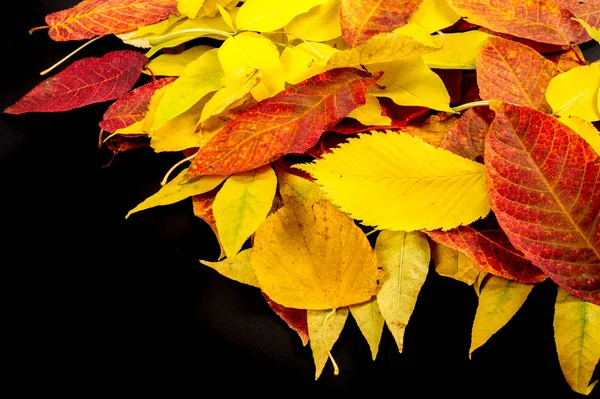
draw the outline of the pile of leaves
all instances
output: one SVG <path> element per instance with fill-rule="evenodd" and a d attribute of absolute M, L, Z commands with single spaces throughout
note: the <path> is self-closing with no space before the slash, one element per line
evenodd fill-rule
<path fill-rule="evenodd" d="M 4 112 L 12 114 L 65 111 L 93 103 L 116 99 L 101 120 L 101 142 L 116 153 L 150 145 L 156 152 L 179 151 L 185 158 L 168 173 L 161 189 L 128 214 L 190 198 L 194 213 L 209 224 L 219 239 L 221 259 L 201 262 L 227 277 L 260 289 L 275 312 L 311 347 L 318 379 L 329 358 L 338 373 L 331 351 L 350 313 L 376 356 L 385 324 L 402 352 L 404 333 L 432 261 L 436 272 L 473 286 L 480 299 L 473 326 L 470 353 L 480 347 L 518 311 L 536 283 L 550 279 L 558 285 L 553 326 L 559 361 L 569 386 L 578 393 L 589 394 L 594 386 L 589 382 L 600 355 L 600 112 L 600 62 L 586 63 L 578 45 L 600 37 L 600 0 L 404 0 L 85 0 L 74 7 L 46 16 L 50 38 L 59 41 L 94 39 L 111 34 L 140 49 L 110 52 L 102 57 L 77 60 L 33 89 Z M 151 82 L 131 90 L 143 72 L 151 76 Z M 189 160 L 190 165 L 170 180 L 171 173 Z"/>

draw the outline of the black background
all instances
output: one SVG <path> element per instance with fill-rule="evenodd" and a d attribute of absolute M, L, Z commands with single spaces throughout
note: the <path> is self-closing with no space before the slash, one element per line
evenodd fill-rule
<path fill-rule="evenodd" d="M 372 362 L 367 345 L 351 317 L 333 351 L 342 373 L 335 378 L 328 363 L 321 378 L 315 383 L 311 353 L 270 309 L 257 290 L 235 283 L 200 265 L 198 258 L 213 260 L 219 255 L 216 240 L 206 224 L 193 216 L 190 201 L 142 212 L 125 221 L 125 213 L 158 189 L 165 171 L 181 157 L 177 154 L 156 154 L 150 149 L 121 154 L 107 170 L 101 167 L 111 158 L 108 150 L 97 149 L 98 122 L 109 104 L 103 103 L 64 113 L 50 114 L 0 115 L 0 151 L 2 230 L 2 282 L 7 317 L 2 324 L 9 338 L 5 340 L 7 379 L 24 395 L 35 391 L 83 395 L 102 393 L 151 394 L 203 393 L 210 388 L 220 393 L 236 392 L 289 395 L 364 392 L 374 396 L 422 397 L 428 395 L 473 397 L 520 396 L 575 398 L 561 373 L 555 349 L 552 324 L 555 287 L 549 281 L 536 287 L 518 314 L 469 360 L 470 329 L 478 300 L 472 288 L 430 272 L 406 333 L 404 354 L 399 354 L 390 333 L 385 329 L 377 361 Z M 81 44 L 51 42 L 46 32 L 26 33 L 32 27 L 42 25 L 45 14 L 75 5 L 77 0 L 21 0 L 3 6 L 0 109 L 9 106 L 42 80 L 37 74 Z M 78 54 L 77 59 L 127 47 L 113 37 L 101 39 Z"/>

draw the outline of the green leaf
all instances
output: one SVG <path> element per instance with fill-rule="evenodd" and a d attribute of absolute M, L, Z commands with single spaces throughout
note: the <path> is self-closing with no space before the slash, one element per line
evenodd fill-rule
<path fill-rule="evenodd" d="M 213 269 L 222 275 L 237 282 L 259 288 L 259 284 L 253 269 L 250 259 L 252 249 L 247 249 L 240 252 L 233 258 L 227 258 L 218 262 L 212 262 L 201 260 L 201 263 Z"/>

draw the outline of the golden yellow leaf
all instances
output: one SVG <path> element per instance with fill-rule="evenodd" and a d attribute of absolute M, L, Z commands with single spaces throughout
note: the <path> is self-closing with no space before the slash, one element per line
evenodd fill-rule
<path fill-rule="evenodd" d="M 295 17 L 308 11 L 315 6 L 325 3 L 328 0 L 305 0 L 283 1 L 261 0 L 246 0 L 244 4 L 241 6 L 237 16 L 236 25 L 239 30 L 248 30 L 260 32 L 268 32 L 276 30 L 283 27 L 287 24 Z"/>
<path fill-rule="evenodd" d="M 269 216 L 255 234 L 252 263 L 263 291 L 275 302 L 291 308 L 321 310 L 338 308 L 367 301 L 377 293 L 379 273 L 376 257 L 365 235 L 353 221 L 326 200 L 313 200 L 300 203 L 289 201 L 275 213 Z"/>
<path fill-rule="evenodd" d="M 598 105 L 600 84 L 600 62 L 595 63 L 587 66 L 580 66 L 558 75 L 553 78 L 548 85 L 546 93 L 546 98 L 556 115 L 563 116 L 578 116 L 590 122 L 600 120 L 600 110 Z"/>
<path fill-rule="evenodd" d="M 448 4 L 445 0 L 424 0 L 417 11 L 411 15 L 407 23 L 419 25 L 426 29 L 429 33 L 433 33 L 445 28 L 451 26 L 461 18 Z M 402 31 L 401 27 L 396 31 Z"/>
<path fill-rule="evenodd" d="M 375 249 L 378 261 L 385 273 L 380 292 L 377 296 L 379 308 L 397 344 L 399 351 L 402 352 L 403 346 L 404 333 L 415 306 L 419 292 L 426 279 L 428 273 L 430 260 L 430 250 L 427 237 L 422 232 L 402 232 L 382 231 L 378 236 Z"/>
<path fill-rule="evenodd" d="M 136 122 L 131 125 L 124 128 L 118 129 L 111 136 L 107 137 L 104 141 L 105 141 L 112 136 L 118 134 L 143 134 L 147 133 L 143 130 L 144 123 L 144 119 Z"/>
<path fill-rule="evenodd" d="M 188 64 L 198 59 L 203 54 L 212 49 L 213 48 L 209 46 L 200 45 L 191 48 L 179 54 L 163 54 L 151 60 L 146 66 L 154 75 L 161 76 L 180 76 Z"/>
<path fill-rule="evenodd" d="M 187 172 L 187 169 L 181 172 L 178 176 L 164 186 L 156 193 L 145 200 L 129 212 L 126 216 L 127 219 L 131 214 L 158 206 L 169 205 L 180 201 L 195 195 L 202 194 L 212 190 L 225 180 L 226 176 L 204 176 L 193 182 L 184 184 L 180 184 Z"/>
<path fill-rule="evenodd" d="M 484 166 L 426 143 L 421 139 L 402 132 L 393 132 L 364 134 L 341 145 L 312 164 L 303 164 L 296 167 L 310 173 L 322 187 L 330 199 L 343 211 L 365 224 L 382 229 L 409 231 L 425 229 L 429 230 L 442 229 L 446 230 L 463 225 L 467 225 L 489 214 L 489 205 Z"/>
<path fill-rule="evenodd" d="M 277 173 L 280 194 L 284 202 L 291 201 L 301 202 L 311 200 L 325 199 L 325 195 L 318 185 L 309 180 L 293 174 L 284 171 L 278 168 Z"/>
<path fill-rule="evenodd" d="M 296 46 L 288 46 L 283 50 L 280 60 L 284 70 L 287 82 L 291 84 L 295 84 L 323 72 L 328 68 L 326 66 L 330 56 L 340 51 L 326 44 L 320 43 L 313 43 L 309 44 L 304 42 Z"/>
<path fill-rule="evenodd" d="M 316 370 L 315 376 L 315 380 L 319 378 L 327 362 L 330 353 L 344 326 L 348 316 L 348 309 L 345 307 L 334 311 L 324 310 L 308 310 L 307 315 L 307 319 L 310 345 L 312 352 Z"/>
<path fill-rule="evenodd" d="M 580 394 L 589 395 L 598 381 L 589 384 L 596 366 L 600 358 L 600 306 L 579 299 L 569 294 L 559 287 L 555 306 L 554 325 L 554 332 L 559 361 L 564 375 L 571 388 Z"/>
<path fill-rule="evenodd" d="M 285 86 L 285 73 L 281 64 L 279 52 L 273 43 L 269 40 L 254 32 L 243 32 L 235 36 L 228 38 L 221 46 L 218 50 L 218 58 L 225 73 L 230 73 L 243 68 L 254 68 L 260 70 L 262 77 L 261 81 L 251 92 L 255 99 L 259 101 L 272 96 L 283 90 Z"/>
<path fill-rule="evenodd" d="M 178 10 L 180 14 L 182 14 L 191 19 L 195 19 L 199 12 L 202 7 L 204 0 L 177 0 Z"/>
<path fill-rule="evenodd" d="M 493 37 L 486 33 L 475 30 L 465 32 L 446 34 L 443 35 L 444 42 L 443 47 L 436 51 L 423 55 L 423 59 L 428 66 L 432 68 L 447 69 L 476 69 L 476 59 L 480 49 L 484 46 L 488 38 Z"/>
<path fill-rule="evenodd" d="M 370 348 L 373 360 L 375 360 L 377 355 L 385 321 L 379 309 L 379 306 L 376 299 L 373 299 L 362 304 L 353 305 L 349 307 L 350 311 L 367 342 Z"/>
<path fill-rule="evenodd" d="M 357 120 L 365 126 L 387 126 L 391 125 L 391 118 L 382 115 L 380 105 L 378 99 L 372 94 L 366 94 L 366 102 L 364 105 L 353 110 L 348 116 Z"/>
<path fill-rule="evenodd" d="M 479 297 L 481 295 L 481 291 L 482 287 L 488 276 L 488 273 L 484 272 L 481 272 L 478 276 L 475 282 L 473 283 L 473 287 L 477 296 Z"/>
<path fill-rule="evenodd" d="M 207 95 L 188 110 L 172 119 L 165 122 L 159 129 L 149 132 L 151 140 L 150 145 L 156 152 L 175 151 L 180 151 L 192 148 L 199 147 L 202 141 L 202 135 L 196 132 L 197 123 L 203 109 L 209 97 Z"/>
<path fill-rule="evenodd" d="M 591 145 L 592 148 L 600 155 L 600 133 L 591 123 L 587 121 L 582 118 L 575 116 L 567 116 L 559 118 L 562 123 L 568 126 L 572 129 Z"/>
<path fill-rule="evenodd" d="M 222 275 L 237 282 L 259 288 L 259 284 L 251 264 L 250 259 L 252 249 L 247 249 L 240 252 L 232 258 L 227 258 L 221 261 L 216 262 L 212 262 L 201 260 L 200 262 L 205 265 L 210 267 Z"/>
<path fill-rule="evenodd" d="M 233 21 L 233 19 L 231 13 L 221 5 L 217 4 L 218 11 L 225 22 L 229 27 L 232 31 L 236 32 L 237 30 Z M 236 14 L 237 16 L 237 11 Z"/>
<path fill-rule="evenodd" d="M 534 285 L 530 284 L 525 284 L 495 276 L 491 276 L 483 286 L 479 298 L 479 302 L 474 321 L 472 332 L 471 346 L 469 352 L 469 356 L 478 348 L 484 344 L 512 318 L 521 307 L 527 298 Z"/>
<path fill-rule="evenodd" d="M 340 16 L 340 0 L 327 0 L 326 2 L 314 7 L 308 12 L 297 16 L 289 23 L 284 28 L 285 32 L 291 33 L 291 39 L 301 38 L 305 40 L 321 42 L 337 38 L 341 36 Z"/>
<path fill-rule="evenodd" d="M 219 12 L 217 7 L 221 6 L 225 9 L 230 11 L 233 18 L 238 9 L 234 7 L 238 4 L 238 0 L 204 0 L 204 3 L 197 16 L 197 18 L 208 17 L 213 17 Z"/>
<path fill-rule="evenodd" d="M 587 22 L 582 19 L 578 18 L 574 19 L 581 24 L 586 30 L 589 35 L 596 41 L 600 43 L 600 30 L 599 28 L 590 26 Z"/>
<path fill-rule="evenodd" d="M 482 272 L 476 267 L 473 261 L 464 254 L 451 248 L 441 244 L 434 244 L 432 250 L 432 256 L 436 271 L 439 275 L 452 278 L 456 280 L 461 281 L 469 285 L 473 285 L 477 280 L 479 276 Z"/>
<path fill-rule="evenodd" d="M 234 258 L 250 235 L 254 233 L 266 218 L 272 205 L 277 183 L 276 175 L 268 164 L 255 170 L 232 175 L 224 184 L 217 194 L 212 207 L 220 241 L 228 258 Z"/>

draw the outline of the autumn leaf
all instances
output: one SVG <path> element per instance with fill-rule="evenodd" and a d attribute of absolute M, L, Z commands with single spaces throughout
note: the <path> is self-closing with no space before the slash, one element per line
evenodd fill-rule
<path fill-rule="evenodd" d="M 207 174 L 230 174 L 253 169 L 273 161 L 285 154 L 302 153 L 315 144 L 324 131 L 347 115 L 355 108 L 365 103 L 365 91 L 378 80 L 378 76 L 350 68 L 342 68 L 325 72 L 289 88 L 271 98 L 262 101 L 255 106 L 250 108 L 220 131 L 202 148 L 194 159 L 188 173 L 188 181 Z M 341 97 L 345 101 L 338 101 Z"/>
<path fill-rule="evenodd" d="M 487 108 L 478 107 L 470 109 L 463 113 L 458 122 L 449 129 L 440 146 L 441 147 L 465 158 L 475 160 L 483 156 L 485 139 L 491 123 L 495 114 Z"/>
<path fill-rule="evenodd" d="M 194 215 L 198 217 L 208 224 L 218 241 L 219 239 L 218 232 L 212 209 L 212 205 L 214 202 L 218 188 L 212 190 L 202 194 L 194 195 L 192 198 Z M 219 259 L 226 257 L 219 240 L 218 246 L 221 250 L 220 254 Z"/>
<path fill-rule="evenodd" d="M 546 277 L 542 270 L 533 265 L 517 250 L 513 246 L 506 235 L 502 230 L 495 219 L 489 217 L 483 220 L 477 221 L 468 226 L 464 226 L 447 231 L 426 231 L 430 238 L 439 243 L 446 245 L 463 253 L 475 262 L 476 266 L 481 270 L 507 279 L 514 280 L 524 283 L 534 283 L 544 281 Z"/>
<path fill-rule="evenodd" d="M 340 51 L 328 45 L 321 43 L 307 43 L 303 42 L 295 46 L 287 46 L 283 51 L 280 58 L 281 64 L 285 72 L 285 78 L 288 83 L 296 84 L 311 77 L 326 71 L 328 61 L 331 56 Z"/>
<path fill-rule="evenodd" d="M 566 51 L 561 53 L 550 55 L 544 56 L 549 60 L 556 64 L 558 68 L 561 73 L 566 72 L 574 68 L 579 66 L 586 65 L 585 61 L 581 61 L 585 59 L 585 58 L 582 52 L 575 46 L 571 51 Z"/>
<path fill-rule="evenodd" d="M 568 0 L 554 0 L 558 5 L 566 9 L 578 18 L 583 20 L 592 27 L 600 28 L 600 0 L 587 0 L 583 1 L 579 0 L 578 1 Z"/>
<path fill-rule="evenodd" d="M 459 119 L 453 116 L 440 112 L 440 113 L 429 116 L 423 121 L 418 120 L 409 122 L 404 128 L 401 128 L 402 131 L 408 133 L 413 136 L 419 137 L 424 141 L 434 146 L 439 147 L 450 129 L 457 124 Z"/>
<path fill-rule="evenodd" d="M 159 76 L 180 76 L 183 72 L 188 64 L 198 59 L 203 54 L 212 49 L 213 47 L 201 45 L 199 46 L 195 46 L 183 52 L 176 54 L 163 54 L 151 60 L 147 65 L 147 69 L 152 71 L 153 74 Z"/>
<path fill-rule="evenodd" d="M 321 374 L 330 355 L 329 355 L 344 326 L 348 316 L 348 308 L 341 308 L 333 311 L 323 310 L 308 310 L 307 314 L 308 328 L 310 341 L 310 345 L 312 352 L 316 370 L 315 379 L 318 379 Z"/>
<path fill-rule="evenodd" d="M 433 33 L 453 25 L 461 18 L 448 4 L 446 0 L 423 0 L 417 11 L 410 15 L 408 23 L 418 25 L 426 29 L 428 32 Z"/>
<path fill-rule="evenodd" d="M 5 113 L 14 114 L 20 114 L 28 112 L 55 112 L 66 111 L 87 105 L 119 98 L 131 89 L 141 74 L 142 68 L 148 59 L 142 54 L 134 51 L 125 50 L 106 53 L 102 58 L 86 58 L 75 62 L 61 72 L 39 84 L 13 105 L 4 110 Z"/>
<path fill-rule="evenodd" d="M 488 34 L 477 30 L 464 32 L 447 34 L 443 36 L 444 42 L 443 46 L 438 50 L 422 55 L 423 59 L 428 66 L 432 68 L 449 69 L 476 69 L 476 57 L 480 50 L 491 36 Z"/>
<path fill-rule="evenodd" d="M 554 319 L 554 334 L 558 356 L 563 373 L 568 383 L 573 390 L 581 394 L 589 395 L 598 381 L 590 383 L 594 370 L 600 359 L 600 306 L 586 302 L 572 296 L 564 290 L 559 288 L 556 299 Z"/>
<path fill-rule="evenodd" d="M 220 241 L 227 256 L 232 259 L 239 251 L 245 242 L 258 228 L 266 218 L 272 206 L 278 179 L 271 167 L 267 165 L 255 170 L 236 174 L 229 177 L 217 194 L 212 206 Z"/>
<path fill-rule="evenodd" d="M 385 321 L 379 309 L 378 303 L 376 299 L 371 299 L 370 301 L 360 304 L 350 306 L 349 309 L 359 328 L 369 345 L 373 360 L 375 360 L 377 355 Z"/>
<path fill-rule="evenodd" d="M 247 249 L 238 253 L 234 257 L 229 257 L 221 261 L 215 262 L 211 262 L 203 260 L 200 260 L 201 263 L 213 269 L 223 276 L 235 281 L 258 288 L 259 284 L 250 261 L 251 253 L 252 249 Z"/>
<path fill-rule="evenodd" d="M 455 250 L 447 246 L 433 242 L 431 246 L 432 248 L 431 255 L 436 271 L 439 275 L 452 278 L 465 283 L 469 285 L 473 285 L 481 274 L 486 274 L 479 270 L 471 259 L 461 252 Z"/>
<path fill-rule="evenodd" d="M 389 32 L 407 23 L 410 16 L 417 11 L 423 0 L 408 0 L 400 2 L 376 0 L 341 0 L 340 17 L 342 35 L 346 42 L 352 47 L 359 45 L 378 33 Z"/>
<path fill-rule="evenodd" d="M 246 0 L 240 9 L 237 15 L 236 23 L 238 30 L 248 30 L 260 32 L 270 32 L 283 27 L 291 21 L 295 17 L 308 11 L 315 6 L 325 3 L 328 0 L 305 0 L 283 1 L 257 0 Z"/>
<path fill-rule="evenodd" d="M 572 20 L 573 14 L 557 5 L 553 0 L 538 0 L 532 1 L 510 0 L 448 0 L 448 2 L 460 16 L 467 17 L 470 23 L 482 26 L 498 32 L 506 33 L 540 42 L 561 45 L 578 44 L 590 40 L 585 31 L 577 22 Z"/>
<path fill-rule="evenodd" d="M 131 31 L 141 26 L 152 24 L 163 20 L 177 12 L 177 0 L 85 0 L 73 7 L 47 15 L 45 21 L 50 26 L 49 35 L 53 40 L 64 41 L 88 39 L 98 36 L 120 33 Z"/>
<path fill-rule="evenodd" d="M 292 201 L 301 202 L 311 200 L 325 199 L 325 195 L 317 184 L 307 179 L 284 171 L 277 167 L 276 172 L 278 178 L 279 190 L 280 193 L 284 202 Z"/>
<path fill-rule="evenodd" d="M 600 61 L 591 65 L 576 67 L 555 77 L 550 81 L 546 94 L 546 98 L 555 114 L 561 116 L 578 116 L 590 122 L 600 120 L 600 108 L 598 104 L 599 99 L 598 92 L 600 89 Z"/>
<path fill-rule="evenodd" d="M 203 5 L 204 0 L 177 0 L 177 4 L 179 13 L 183 14 L 187 17 L 191 19 L 195 19 Z"/>
<path fill-rule="evenodd" d="M 428 273 L 430 260 L 430 250 L 426 235 L 420 232 L 400 232 L 382 231 L 378 236 L 375 249 L 379 264 L 383 269 L 385 274 L 380 291 L 377 296 L 377 302 L 382 315 L 397 344 L 399 351 L 402 352 L 403 348 L 404 333 L 415 306 L 419 292 L 426 279 Z"/>
<path fill-rule="evenodd" d="M 591 123 L 587 121 L 582 118 L 575 116 L 569 116 L 565 117 L 562 117 L 559 119 L 561 122 L 569 127 L 585 140 L 594 149 L 596 153 L 600 154 L 600 133 Z"/>
<path fill-rule="evenodd" d="M 196 18 L 200 19 L 206 17 L 215 17 L 219 11 L 219 6 L 220 6 L 227 10 L 235 10 L 236 5 L 239 3 L 238 0 L 204 0 L 203 4 Z"/>
<path fill-rule="evenodd" d="M 506 101 L 519 105 L 525 105 L 543 112 L 550 113 L 551 109 L 545 98 L 545 93 L 551 79 L 560 73 L 558 67 L 552 62 L 546 59 L 530 47 L 508 40 L 500 38 L 491 38 L 478 54 L 477 62 L 478 82 L 481 99 L 494 99 Z"/>
<path fill-rule="evenodd" d="M 364 125 L 368 126 L 372 125 L 383 126 L 391 126 L 391 118 L 383 115 L 378 99 L 373 94 L 366 94 L 366 103 L 360 107 L 353 110 L 348 116 L 350 118 L 354 118 Z"/>
<path fill-rule="evenodd" d="M 491 206 L 501 226 L 514 246 L 524 254 L 527 259 L 540 268 L 555 282 L 573 295 L 594 303 L 600 303 L 600 208 L 600 158 L 588 143 L 572 130 L 554 118 L 533 109 L 492 101 L 491 106 L 496 115 L 486 139 L 485 150 L 485 164 Z"/>
<path fill-rule="evenodd" d="M 284 306 L 292 308 L 320 310 L 339 308 L 369 300 L 377 293 L 379 274 L 376 257 L 365 235 L 355 223 L 326 200 L 314 200 L 301 203 L 289 202 L 266 220 L 255 234 L 253 251 L 251 260 L 261 288 L 270 298 Z"/>
<path fill-rule="evenodd" d="M 108 108 L 103 117 L 103 119 L 100 123 L 100 127 L 106 131 L 110 132 L 114 132 L 118 129 L 124 128 L 142 120 L 148 110 L 149 103 L 155 91 L 174 81 L 174 78 L 165 78 L 153 81 L 136 89 L 131 91 L 120 98 Z"/>
<path fill-rule="evenodd" d="M 478 305 L 472 330 L 471 345 L 469 351 L 469 357 L 478 348 L 482 346 L 512 318 L 521 307 L 535 285 L 521 283 L 494 276 L 491 276 L 482 287 Z"/>
<path fill-rule="evenodd" d="M 309 336 L 307 315 L 307 311 L 302 309 L 297 309 L 287 308 L 273 301 L 263 292 L 262 294 L 273 311 L 293 330 L 298 334 L 302 342 L 303 346 L 306 346 L 309 341 Z"/>
<path fill-rule="evenodd" d="M 311 164 L 297 165 L 299 169 L 309 172 L 323 188 L 330 199 L 344 211 L 365 224 L 382 229 L 410 231 L 425 229 L 449 229 L 470 223 L 487 215 L 489 211 L 488 196 L 485 184 L 485 169 L 482 165 L 426 143 L 421 139 L 402 132 L 374 132 L 370 135 L 362 134 Z"/>
<path fill-rule="evenodd" d="M 292 39 L 300 37 L 308 41 L 312 41 L 321 42 L 334 39 L 341 36 L 340 17 L 340 0 L 326 0 L 326 1 L 312 8 L 306 13 L 301 14 L 297 16 L 284 27 L 284 31 L 292 35 Z"/>
<path fill-rule="evenodd" d="M 600 28 L 593 27 L 591 26 L 585 21 L 581 19 L 577 18 L 576 21 L 580 23 L 585 29 L 587 32 L 595 41 L 600 43 Z"/>

